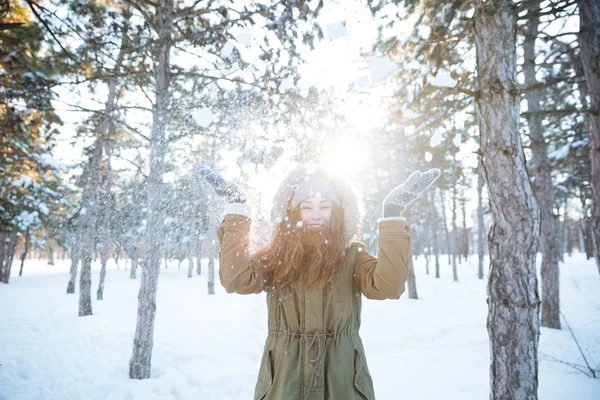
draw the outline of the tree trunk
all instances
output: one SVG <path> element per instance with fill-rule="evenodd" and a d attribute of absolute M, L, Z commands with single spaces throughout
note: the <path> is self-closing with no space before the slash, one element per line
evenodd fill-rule
<path fill-rule="evenodd" d="M 478 228 L 477 232 L 478 238 L 478 278 L 483 280 L 484 274 L 484 266 L 483 266 L 485 247 L 485 241 L 486 235 L 484 222 L 483 209 L 483 191 L 484 179 L 481 168 L 478 168 L 478 195 L 477 216 L 477 220 Z"/>
<path fill-rule="evenodd" d="M 202 246 L 202 241 L 199 239 L 197 239 L 196 247 L 197 261 L 196 259 L 197 267 L 197 275 L 201 275 L 201 266 Z"/>
<path fill-rule="evenodd" d="M 106 274 L 106 266 L 110 256 L 110 232 L 111 210 L 111 192 L 112 180 L 111 151 L 110 142 L 106 141 L 105 145 L 106 155 L 106 161 L 104 185 L 102 206 L 102 238 L 101 261 L 101 267 L 100 280 L 97 293 L 97 300 L 102 300 Z M 112 80 L 109 89 L 109 94 L 106 106 L 107 113 L 102 118 L 108 118 L 114 111 L 116 86 L 116 80 Z M 125 52 L 124 45 L 126 41 L 123 41 L 117 61 L 115 73 L 119 72 Z M 109 120 L 106 124 L 109 124 L 109 132 L 113 135 L 112 125 Z M 118 254 L 115 257 L 118 267 Z"/>
<path fill-rule="evenodd" d="M 3 281 L 6 284 L 8 284 L 10 279 L 12 263 L 14 258 L 14 254 L 16 250 L 16 244 L 18 238 L 16 232 L 10 234 L 7 238 L 5 254 Z"/>
<path fill-rule="evenodd" d="M 91 292 L 91 270 L 92 260 L 95 255 L 96 216 L 98 205 L 98 196 L 99 174 L 102 151 L 102 142 L 98 137 L 94 143 L 91 156 L 85 173 L 82 201 L 82 211 L 78 222 L 80 231 L 81 244 L 80 251 L 81 266 L 80 281 L 79 316 L 86 316 L 92 314 Z"/>
<path fill-rule="evenodd" d="M 558 215 L 554 216 L 554 220 L 556 231 L 556 247 L 554 250 L 556 254 L 557 259 L 559 263 L 564 263 L 564 250 L 565 246 L 564 241 L 565 241 L 564 222 L 564 211 L 563 214 L 563 222 L 560 221 L 560 206 L 558 210 Z M 566 211 L 566 203 L 564 209 Z"/>
<path fill-rule="evenodd" d="M 145 379 L 150 377 L 154 327 L 156 307 L 156 295 L 161 259 L 162 236 L 164 212 L 161 206 L 163 191 L 163 177 L 165 166 L 165 156 L 167 151 L 166 132 L 166 125 L 169 115 L 168 111 L 169 99 L 169 80 L 171 41 L 173 22 L 173 0 L 161 0 L 156 8 L 157 17 L 156 21 L 159 44 L 156 67 L 156 80 L 155 101 L 150 142 L 150 171 L 146 181 L 147 209 L 148 213 L 143 252 L 142 280 L 138 296 L 138 307 L 137 322 L 132 355 L 130 362 L 130 378 Z"/>
<path fill-rule="evenodd" d="M 215 265 L 215 246 L 212 242 L 209 246 L 209 251 L 208 274 L 208 294 L 210 295 L 215 293 L 214 287 L 215 285 L 214 278 L 215 280 L 215 273 L 214 269 Z"/>
<path fill-rule="evenodd" d="M 573 230 L 571 226 L 571 221 L 567 218 L 569 218 L 569 214 L 565 208 L 565 230 L 566 228 L 565 237 L 565 250 L 569 256 L 569 257 L 573 257 Z"/>
<path fill-rule="evenodd" d="M 447 225 L 447 222 L 445 206 L 445 196 L 444 192 L 440 190 L 438 193 L 440 198 L 441 204 L 442 216 L 443 228 L 445 235 L 446 243 L 446 247 L 448 258 L 448 265 L 452 265 L 452 256 L 451 251 L 450 236 Z"/>
<path fill-rule="evenodd" d="M 21 255 L 21 263 L 20 267 L 19 276 L 23 276 L 22 275 L 24 264 L 25 259 L 28 252 L 30 240 L 30 229 L 27 229 L 25 239 L 24 249 L 22 254 Z"/>
<path fill-rule="evenodd" d="M 417 291 L 416 280 L 414 272 L 413 259 L 413 255 L 409 253 L 408 277 L 407 283 L 408 293 L 410 299 L 418 299 L 418 295 Z"/>
<path fill-rule="evenodd" d="M 579 40 L 581 48 L 581 57 L 586 80 L 587 90 L 590 95 L 590 111 L 587 116 L 589 125 L 590 145 L 591 174 L 592 202 L 592 214 L 591 218 L 594 248 L 597 267 L 600 274 L 600 223 L 600 3 L 596 0 L 581 0 L 579 4 L 580 22 Z"/>
<path fill-rule="evenodd" d="M 463 191 L 461 198 L 461 205 L 462 223 L 461 246 L 461 250 L 464 260 L 468 262 L 469 248 L 469 232 L 467 228 L 466 219 L 466 203 L 465 194 Z"/>
<path fill-rule="evenodd" d="M 137 251 L 134 256 L 131 257 L 131 264 L 130 275 L 130 279 L 136 279 L 136 276 L 138 264 L 138 258 Z"/>
<path fill-rule="evenodd" d="M 457 245 L 458 239 L 456 219 L 456 210 L 457 206 L 456 201 L 456 186 L 454 186 L 452 192 L 452 216 L 451 214 L 452 220 L 452 241 L 451 239 L 452 245 L 452 261 L 453 277 L 453 281 L 458 281 L 457 268 Z"/>
<path fill-rule="evenodd" d="M 547 154 L 547 149 L 542 124 L 542 118 L 539 113 L 541 109 L 539 92 L 535 89 L 525 94 L 528 111 L 527 121 L 529 130 L 530 148 L 532 154 L 530 171 L 534 179 L 533 188 L 541 213 L 541 232 L 539 244 L 542 256 L 541 272 L 542 302 L 542 326 L 556 329 L 560 329 L 559 276 L 559 271 L 557 253 L 558 240 L 556 234 L 554 212 L 554 197 L 550 165 Z M 535 44 L 538 33 L 539 17 L 533 16 L 528 19 L 525 31 L 523 49 L 524 56 L 523 69 L 525 81 L 525 86 L 529 87 L 538 84 L 536 77 L 535 62 L 536 55 Z M 540 7 L 539 2 L 532 2 L 528 8 L 528 13 L 535 15 L 539 13 Z"/>
<path fill-rule="evenodd" d="M 4 268 L 6 256 L 6 234 L 2 232 L 0 232 L 0 281 L 4 282 Z"/>
<path fill-rule="evenodd" d="M 48 262 L 47 263 L 48 265 L 53 266 L 55 265 L 54 258 L 54 249 L 51 243 L 49 243 L 49 238 L 47 241 L 46 239 L 47 252 L 46 250 Z"/>
<path fill-rule="evenodd" d="M 435 277 L 440 279 L 440 273 L 439 252 L 437 232 L 437 215 L 435 207 L 435 197 L 433 192 L 428 192 L 429 211 L 428 215 L 430 219 L 429 225 L 431 228 L 432 246 L 432 250 L 434 255 L 435 265 Z"/>
<path fill-rule="evenodd" d="M 538 373 L 539 305 L 535 260 L 538 245 L 539 225 L 539 210 L 528 178 L 519 131 L 519 102 L 516 69 L 516 27 L 517 17 L 512 0 L 477 0 L 474 17 L 474 37 L 476 45 L 478 94 L 476 101 L 476 109 L 481 137 L 481 162 L 494 219 L 489 238 L 490 259 L 491 263 L 488 285 L 488 315 L 487 326 L 490 339 L 491 364 L 490 369 L 490 400 L 528 400 L 537 399 Z"/>
<path fill-rule="evenodd" d="M 80 244 L 78 243 L 79 239 L 79 235 L 76 231 L 76 238 L 71 250 L 71 260 L 70 277 L 67 288 L 67 294 L 75 293 L 75 283 L 80 256 L 80 250 L 79 252 Z"/>
<path fill-rule="evenodd" d="M 190 243 L 190 244 L 188 247 L 188 262 L 189 260 L 188 269 L 188 278 L 192 278 L 192 276 L 194 268 L 193 245 L 192 247 L 193 239 Z"/>

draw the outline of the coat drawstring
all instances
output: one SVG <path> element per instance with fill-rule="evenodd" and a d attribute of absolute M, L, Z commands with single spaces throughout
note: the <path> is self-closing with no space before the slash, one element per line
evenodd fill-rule
<path fill-rule="evenodd" d="M 319 377 L 322 373 L 321 369 L 325 353 L 327 349 L 327 338 L 333 338 L 334 334 L 332 330 L 325 333 L 306 334 L 296 333 L 297 338 L 301 337 L 308 338 L 313 337 L 307 350 L 308 355 L 307 356 L 309 362 L 315 364 L 315 368 L 311 377 L 309 386 L 306 391 L 304 399 L 307 399 L 312 389 L 316 384 Z M 325 345 L 321 342 L 325 339 Z M 314 357 L 311 356 L 311 351 L 314 355 Z"/>

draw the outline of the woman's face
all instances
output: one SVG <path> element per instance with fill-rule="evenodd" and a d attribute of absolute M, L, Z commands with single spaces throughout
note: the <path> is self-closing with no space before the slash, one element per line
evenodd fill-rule
<path fill-rule="evenodd" d="M 332 203 L 330 200 L 322 198 L 313 197 L 305 200 L 300 203 L 301 215 L 302 223 L 306 226 L 318 226 L 326 223 L 330 221 L 332 209 Z"/>

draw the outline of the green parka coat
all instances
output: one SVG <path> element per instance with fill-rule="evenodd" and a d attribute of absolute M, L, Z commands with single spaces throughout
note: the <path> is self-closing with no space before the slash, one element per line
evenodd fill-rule
<path fill-rule="evenodd" d="M 362 295 L 370 299 L 398 299 L 403 292 L 408 273 L 408 257 L 410 245 L 410 236 L 406 222 L 396 219 L 384 219 L 379 221 L 379 250 L 377 259 L 371 255 L 361 243 L 352 241 L 347 242 L 345 262 L 331 283 L 320 289 L 305 290 L 300 283 L 294 286 L 290 294 L 283 297 L 267 292 L 268 331 L 254 396 L 254 400 L 331 400 L 374 399 L 374 390 L 359 332 L 361 321 L 361 307 Z M 248 249 L 251 220 L 244 215 L 226 214 L 217 234 L 220 244 L 220 280 L 227 292 L 243 294 L 259 293 L 265 290 L 260 267 L 251 260 Z"/>

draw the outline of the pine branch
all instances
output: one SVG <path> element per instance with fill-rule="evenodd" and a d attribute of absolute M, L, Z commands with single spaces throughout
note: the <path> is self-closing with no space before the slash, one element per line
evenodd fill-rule
<path fill-rule="evenodd" d="M 535 90 L 543 88 L 563 82 L 572 83 L 578 83 L 582 81 L 576 78 L 586 78 L 583 76 L 578 74 L 563 78 L 557 78 L 539 82 L 536 84 L 528 87 L 524 87 L 519 89 L 519 94 L 524 94 L 529 92 Z"/>
<path fill-rule="evenodd" d="M 59 46 L 72 61 L 83 70 L 84 68 L 71 54 L 62 44 L 51 29 L 46 22 L 37 11 L 35 7 L 42 9 L 39 5 L 32 0 L 26 0 L 26 2 L 29 6 L 33 13 L 36 17 L 42 24 Z"/>
<path fill-rule="evenodd" d="M 135 1 L 131 0 L 125 0 L 125 1 L 133 6 L 143 17 L 145 21 L 154 31 L 158 31 L 158 27 L 154 24 L 152 19 L 150 15 L 138 4 Z"/>
<path fill-rule="evenodd" d="M 542 110 L 535 112 L 525 112 L 521 113 L 521 117 L 525 118 L 532 115 L 551 116 L 558 116 L 576 114 L 584 114 L 590 111 L 588 109 L 572 108 L 566 109 L 544 110 Z"/>
<path fill-rule="evenodd" d="M 548 11 L 542 11 L 534 13 L 528 13 L 522 16 L 516 17 L 520 20 L 527 19 L 534 17 L 536 17 L 548 15 L 554 15 L 562 11 L 563 11 L 572 6 L 578 4 L 579 0 L 572 0 L 574 1 L 567 2 L 563 5 L 561 7 L 553 8 L 552 8 Z"/>

